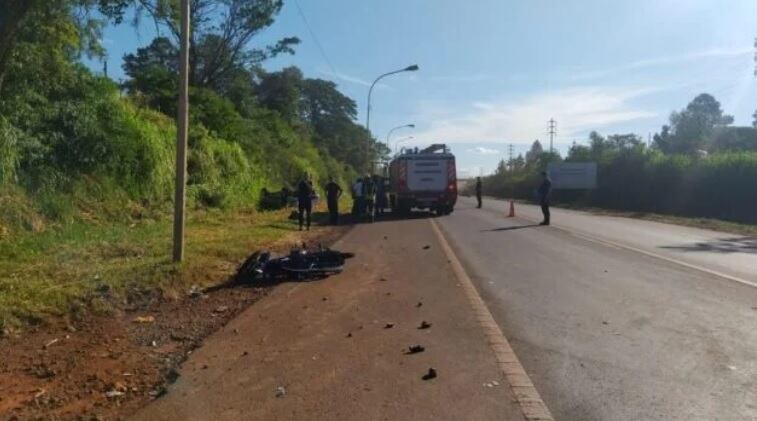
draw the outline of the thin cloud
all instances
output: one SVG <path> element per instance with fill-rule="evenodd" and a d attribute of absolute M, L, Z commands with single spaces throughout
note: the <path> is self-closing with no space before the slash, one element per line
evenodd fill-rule
<path fill-rule="evenodd" d="M 328 76 L 339 80 L 345 82 L 367 87 L 371 87 L 372 81 L 368 81 L 359 77 L 346 74 L 345 73 L 328 71 L 320 69 L 316 71 L 320 74 Z M 389 86 L 382 84 L 377 84 L 375 88 L 391 89 Z"/>
<path fill-rule="evenodd" d="M 614 67 L 603 69 L 579 71 L 571 75 L 569 79 L 577 81 L 597 79 L 622 72 L 633 70 L 677 64 L 696 60 L 712 58 L 729 58 L 747 56 L 752 54 L 753 48 L 714 48 L 706 50 L 675 55 L 642 59 Z"/>
<path fill-rule="evenodd" d="M 495 155 L 500 153 L 501 152 L 497 150 L 479 146 L 477 147 L 467 149 L 467 152 L 476 154 L 485 155 Z"/>
<path fill-rule="evenodd" d="M 420 121 L 432 121 L 428 130 L 416 134 L 415 144 L 442 140 L 447 143 L 521 143 L 532 142 L 534 138 L 546 139 L 547 120 L 554 117 L 558 123 L 558 138 L 571 139 L 587 131 L 636 120 L 658 117 L 658 113 L 634 106 L 632 100 L 659 90 L 652 88 L 608 87 L 578 87 L 539 93 L 523 98 L 510 98 L 503 100 L 475 103 L 461 109 L 460 104 L 427 104 L 421 107 L 414 118 Z"/>

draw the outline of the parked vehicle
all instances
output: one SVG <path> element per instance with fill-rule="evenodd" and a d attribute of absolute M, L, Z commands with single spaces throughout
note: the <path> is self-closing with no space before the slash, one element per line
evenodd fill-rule
<path fill-rule="evenodd" d="M 389 199 L 392 210 L 401 213 L 409 213 L 413 208 L 430 210 L 440 215 L 452 213 L 457 199 L 457 183 L 455 157 L 444 144 L 434 144 L 420 151 L 416 149 L 404 150 L 389 163 Z"/>

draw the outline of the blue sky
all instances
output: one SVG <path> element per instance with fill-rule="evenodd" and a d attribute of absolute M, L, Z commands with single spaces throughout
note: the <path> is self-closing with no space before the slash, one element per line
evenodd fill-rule
<path fill-rule="evenodd" d="M 751 124 L 751 115 L 757 107 L 757 91 L 754 78 L 753 43 L 757 33 L 757 1 L 706 0 L 511 0 L 296 0 L 325 53 L 318 48 L 293 0 L 287 0 L 275 24 L 252 42 L 259 47 L 294 34 L 302 40 L 295 55 L 277 58 L 265 64 L 271 70 L 297 64 L 307 76 L 334 80 L 343 92 L 359 102 L 360 122 L 364 122 L 368 85 L 377 75 L 413 64 L 421 66 L 418 72 L 400 74 L 384 79 L 374 91 L 371 126 L 374 135 L 382 140 L 393 126 L 414 122 L 417 128 L 397 130 L 392 137 L 415 136 L 404 145 L 422 145 L 442 141 L 452 145 L 462 174 L 468 175 L 491 172 L 506 152 L 508 143 L 514 143 L 516 153 L 524 152 L 535 138 L 546 142 L 547 119 L 557 119 L 556 147 L 563 152 L 572 141 L 585 142 L 589 131 L 596 130 L 603 134 L 635 132 L 645 138 L 663 125 L 672 110 L 683 108 L 695 95 L 705 91 L 714 95 L 739 126 Z M 137 32 L 129 24 L 106 29 L 104 42 L 109 51 L 109 74 L 116 79 L 122 77 L 121 56 L 149 43 L 157 31 L 146 18 Z"/>

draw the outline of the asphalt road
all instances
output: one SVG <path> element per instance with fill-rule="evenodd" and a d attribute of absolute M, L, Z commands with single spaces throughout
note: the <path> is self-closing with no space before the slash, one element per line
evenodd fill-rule
<path fill-rule="evenodd" d="M 746 281 L 757 281 L 757 247 L 752 239 L 731 235 L 630 219 L 593 216 L 571 211 L 554 211 L 552 228 L 532 225 L 539 216 L 535 208 L 521 206 L 516 210 L 530 219 L 503 217 L 504 203 L 488 201 L 484 209 L 475 209 L 472 200 L 463 198 L 452 215 L 438 220 L 446 235 L 556 419 L 569 420 L 747 420 L 757 418 L 757 288 L 718 276 L 714 272 Z"/>

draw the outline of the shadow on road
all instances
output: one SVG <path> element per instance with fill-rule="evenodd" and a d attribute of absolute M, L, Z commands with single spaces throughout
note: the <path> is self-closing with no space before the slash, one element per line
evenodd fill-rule
<path fill-rule="evenodd" d="M 497 228 L 485 230 L 480 231 L 482 232 L 489 232 L 508 231 L 522 229 L 529 228 L 538 227 L 541 225 L 537 224 L 532 224 L 528 225 L 525 225 L 513 226 Z"/>
<path fill-rule="evenodd" d="M 729 238 L 724 238 L 708 242 L 701 242 L 690 244 L 667 246 L 660 246 L 664 249 L 692 252 L 715 252 L 727 254 L 732 253 L 742 253 L 757 254 L 757 239 L 752 237 L 733 237 Z"/>

